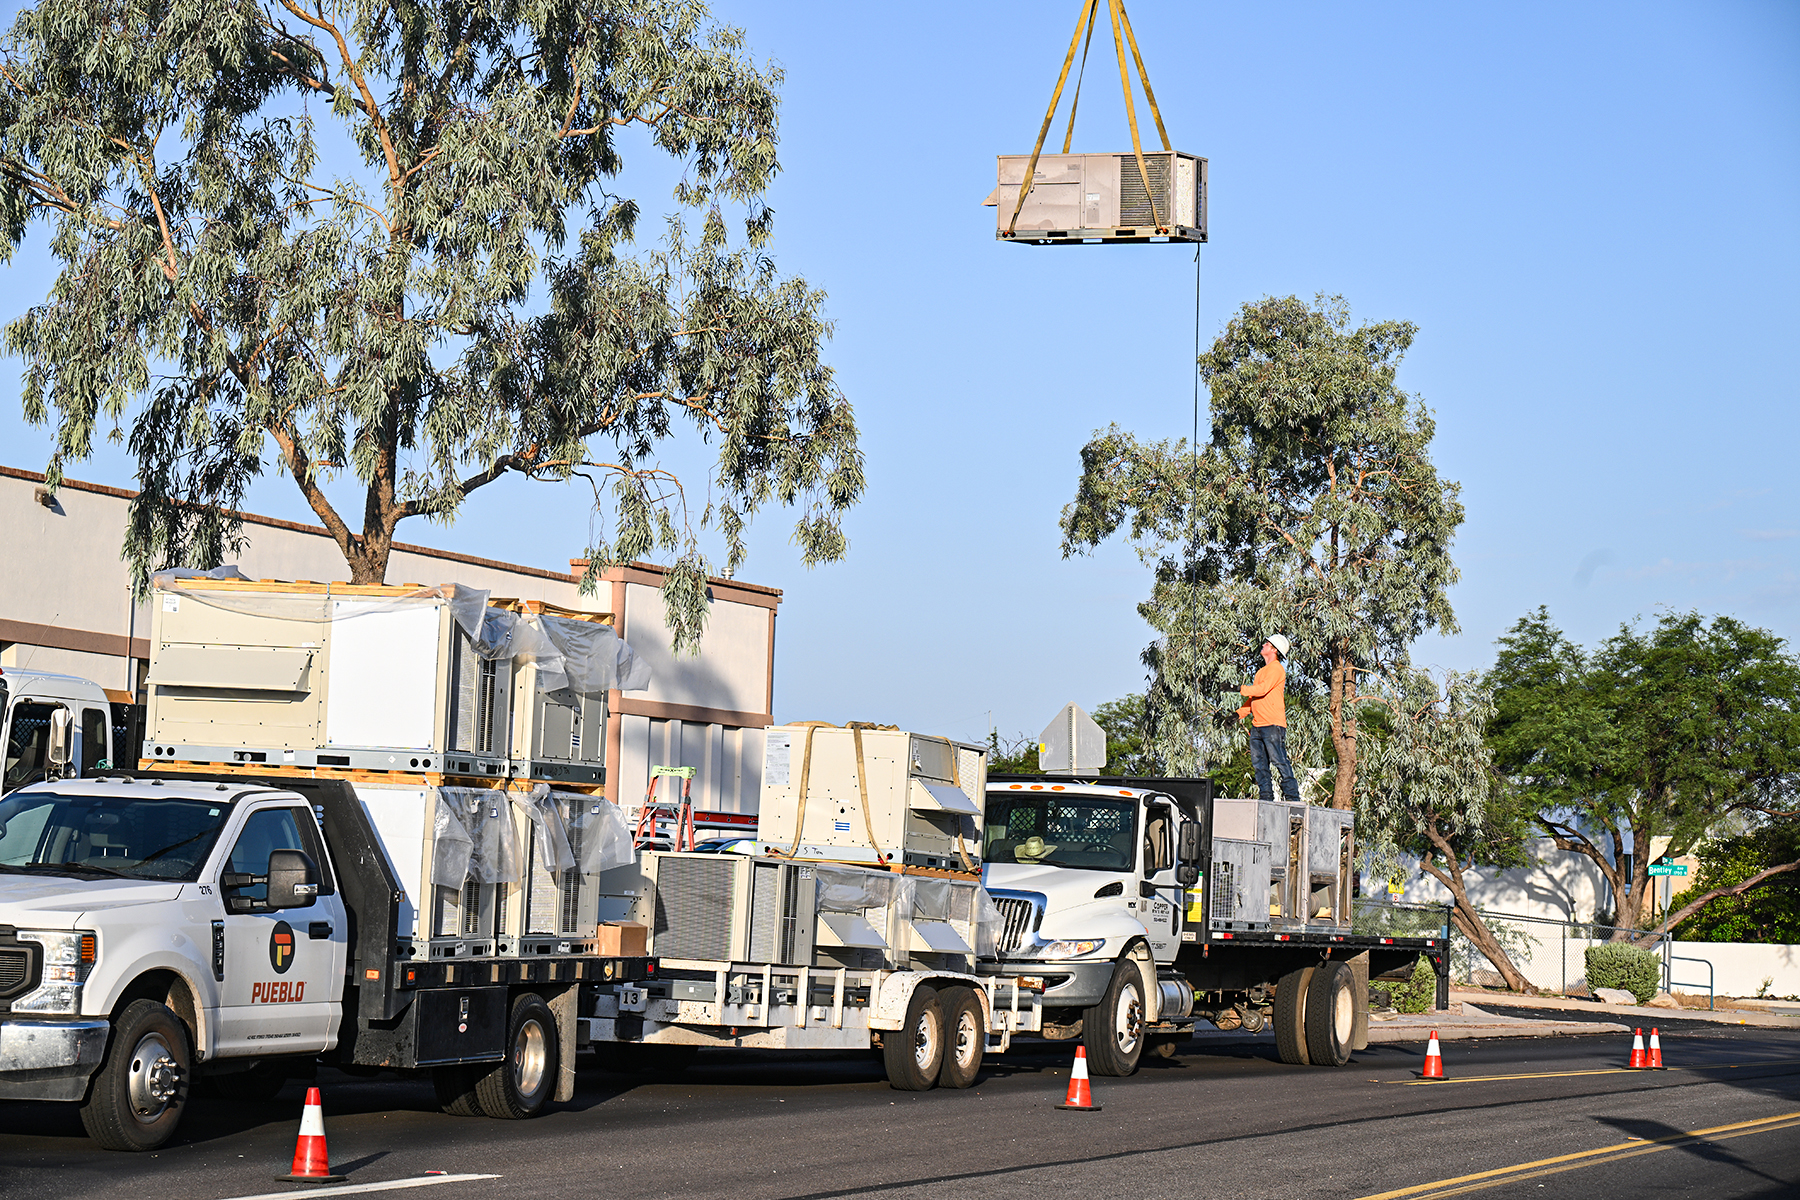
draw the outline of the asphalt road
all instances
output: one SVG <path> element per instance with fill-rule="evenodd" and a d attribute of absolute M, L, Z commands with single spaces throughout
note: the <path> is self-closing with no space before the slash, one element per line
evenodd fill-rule
<path fill-rule="evenodd" d="M 1613 1197 L 1789 1197 L 1800 1195 L 1800 1032 L 1683 1023 L 1664 1032 L 1668 1072 L 1622 1072 L 1628 1042 L 1611 1035 L 1446 1042 L 1447 1083 L 1415 1083 L 1422 1045 L 1371 1046 L 1340 1071 L 1282 1066 L 1267 1043 L 1198 1042 L 1126 1079 L 1095 1079 L 1097 1114 L 1057 1111 L 1068 1081 L 1068 1053 L 1061 1047 L 990 1059 L 976 1089 L 912 1094 L 890 1091 L 872 1057 L 815 1062 L 708 1055 L 685 1074 L 629 1077 L 583 1070 L 578 1098 L 531 1122 L 454 1118 L 436 1112 L 429 1084 L 321 1074 L 332 1163 L 358 1186 L 441 1173 L 497 1175 L 405 1191 L 419 1200 L 485 1200 L 489 1195 L 780 1198 L 876 1197 L 1171 1198 L 1528 1196 L 1553 1200 Z M 303 1086 L 294 1082 L 266 1106 L 195 1100 L 179 1142 L 149 1156 L 94 1150 L 70 1108 L 0 1102 L 0 1197 L 219 1200 L 277 1192 L 292 1153 Z"/>

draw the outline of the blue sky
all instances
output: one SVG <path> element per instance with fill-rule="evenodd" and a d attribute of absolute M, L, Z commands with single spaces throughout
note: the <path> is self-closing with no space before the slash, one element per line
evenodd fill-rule
<path fill-rule="evenodd" d="M 1800 634 L 1800 513 L 1788 464 L 1800 437 L 1794 368 L 1800 260 L 1800 6 L 1789 4 L 1245 4 L 1133 2 L 1130 10 L 1175 147 L 1211 160 L 1211 243 L 1203 250 L 1201 328 L 1209 340 L 1241 302 L 1269 294 L 1342 293 L 1360 318 L 1413 320 L 1420 332 L 1399 378 L 1436 413 L 1438 470 L 1461 483 L 1469 517 L 1454 546 L 1464 577 L 1452 596 L 1463 633 L 1421 642 L 1415 657 L 1437 667 L 1485 667 L 1496 635 L 1539 603 L 1586 645 L 1663 607 L 1731 614 L 1791 639 Z M 827 292 L 837 334 L 827 353 L 857 410 L 868 460 L 869 496 L 849 518 L 850 559 L 810 571 L 799 565 L 778 512 L 756 525 L 743 578 L 784 588 L 777 675 L 777 719 L 878 720 L 965 737 L 1037 731 L 1069 699 L 1089 707 L 1142 686 L 1144 570 L 1121 544 L 1064 561 L 1056 527 L 1091 431 L 1115 421 L 1143 436 L 1184 436 L 1192 426 L 1193 251 L 1172 246 L 1039 249 L 993 241 L 994 155 L 1028 152 L 1074 22 L 1076 3 L 882 6 L 731 1 L 714 9 L 786 70 L 774 257 Z M 480 494 L 452 529 L 408 522 L 401 539 L 556 568 L 584 547 L 591 517 L 581 492 L 511 483 Z M 1095 41 L 1074 149 L 1129 148 L 1105 31 Z M 49 436 L 19 419 L 17 361 L 0 364 L 0 462 L 41 468 Z M 14 260 L 0 306 L 7 320 L 45 293 L 48 264 L 38 247 Z M 290 481 L 271 475 L 251 496 L 256 511 L 310 520 Z M 110 449 L 71 475 L 129 486 L 130 463 Z"/>

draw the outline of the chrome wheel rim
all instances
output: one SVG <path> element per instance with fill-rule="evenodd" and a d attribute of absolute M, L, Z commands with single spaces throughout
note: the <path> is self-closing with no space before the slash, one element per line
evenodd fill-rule
<path fill-rule="evenodd" d="M 971 1012 L 966 1011 L 959 1015 L 956 1032 L 955 1057 L 959 1066 L 965 1067 L 973 1062 L 977 1046 L 978 1029 L 975 1014 Z"/>
<path fill-rule="evenodd" d="M 133 1114 L 140 1122 L 152 1122 L 165 1112 L 178 1093 L 180 1081 L 180 1068 L 172 1050 L 161 1033 L 151 1033 L 142 1038 L 133 1051 L 128 1073 L 130 1102 Z"/>
<path fill-rule="evenodd" d="M 922 1011 L 914 1029 L 915 1049 L 915 1063 L 922 1070 L 929 1070 L 937 1060 L 939 1049 L 939 1029 L 933 1014 L 929 1011 Z"/>
<path fill-rule="evenodd" d="M 525 1097 L 534 1096 L 542 1086 L 547 1072 L 547 1040 L 543 1026 L 535 1019 L 528 1019 L 520 1027 L 515 1036 L 513 1052 L 515 1078 L 518 1092 Z"/>
<path fill-rule="evenodd" d="M 1141 1040 L 1143 1008 L 1141 999 L 1135 987 L 1126 987 L 1121 991 L 1115 1015 L 1115 1033 L 1120 1051 L 1129 1056 L 1136 1048 Z"/>

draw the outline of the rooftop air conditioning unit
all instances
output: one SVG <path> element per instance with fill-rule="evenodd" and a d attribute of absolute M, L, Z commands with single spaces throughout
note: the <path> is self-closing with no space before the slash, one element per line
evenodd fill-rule
<path fill-rule="evenodd" d="M 1207 241 L 1207 160 L 1177 151 L 1144 152 L 1142 172 L 1135 153 L 1039 155 L 1026 201 L 1014 221 L 1014 210 L 1030 155 L 998 156 L 998 185 L 989 202 L 997 207 L 997 239 L 1044 245 L 1069 244 Z"/>

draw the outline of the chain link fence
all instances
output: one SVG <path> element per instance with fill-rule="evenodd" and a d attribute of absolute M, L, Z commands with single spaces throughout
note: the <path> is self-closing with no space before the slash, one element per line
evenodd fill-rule
<path fill-rule="evenodd" d="M 1586 949 L 1615 940 L 1635 941 L 1647 932 L 1598 924 L 1481 911 L 1481 916 L 1490 933 L 1525 980 L 1540 991 L 1561 994 L 1586 993 Z M 1450 940 L 1450 974 L 1452 982 L 1480 987 L 1504 988 L 1507 984 L 1499 968 L 1459 931 L 1453 931 Z M 1654 940 L 1643 944 L 1660 955 L 1664 953 L 1664 935 L 1655 935 Z"/>

